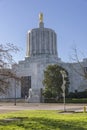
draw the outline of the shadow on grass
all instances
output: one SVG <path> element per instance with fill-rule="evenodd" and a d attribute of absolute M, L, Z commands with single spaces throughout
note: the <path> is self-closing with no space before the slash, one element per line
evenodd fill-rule
<path fill-rule="evenodd" d="M 68 121 L 56 119 L 57 120 L 52 119 L 42 118 L 41 117 L 39 118 L 33 117 L 35 118 L 21 117 L 18 117 L 9 119 L 1 120 L 0 121 L 0 126 L 5 126 L 3 127 L 8 126 L 9 126 L 10 129 L 12 127 L 10 126 L 15 126 L 16 129 L 16 125 L 19 129 L 19 130 L 23 129 L 28 130 L 86 130 L 87 128 L 86 129 L 82 127 L 87 123 L 85 122 L 84 122 L 80 124 L 80 121 L 76 122 L 77 121 Z"/>

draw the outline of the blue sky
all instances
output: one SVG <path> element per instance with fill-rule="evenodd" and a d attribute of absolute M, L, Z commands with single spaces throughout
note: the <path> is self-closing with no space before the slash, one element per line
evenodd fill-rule
<path fill-rule="evenodd" d="M 80 52 L 81 51 L 84 55 L 85 58 L 87 55 L 87 0 L 0 0 L 0 45 L 1 43 L 3 44 L 8 43 L 8 42 L 16 44 L 17 46 L 21 48 L 21 50 L 19 54 L 16 54 L 15 58 L 17 61 L 20 60 L 24 59 L 26 52 L 26 39 L 27 31 L 33 28 L 39 27 L 38 26 L 38 16 L 39 12 L 43 12 L 44 16 L 44 26 L 48 28 L 52 28 L 57 33 L 58 53 L 59 56 L 63 61 L 68 62 L 70 61 L 70 55 L 72 55 L 72 50 L 73 46 L 76 46 Z M 81 59 L 83 57 L 80 53 L 79 55 Z"/>

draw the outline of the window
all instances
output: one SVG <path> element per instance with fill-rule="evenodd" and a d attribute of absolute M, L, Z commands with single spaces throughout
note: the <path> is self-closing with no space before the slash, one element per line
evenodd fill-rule
<path fill-rule="evenodd" d="M 84 67 L 84 72 L 87 73 L 87 67 Z"/>
<path fill-rule="evenodd" d="M 21 77 L 21 97 L 24 98 L 25 98 L 26 95 L 28 98 L 29 94 L 29 88 L 31 88 L 31 76 L 25 76 Z"/>

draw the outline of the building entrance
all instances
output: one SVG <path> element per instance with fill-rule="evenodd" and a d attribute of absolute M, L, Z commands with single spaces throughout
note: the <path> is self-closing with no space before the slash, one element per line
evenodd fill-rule
<path fill-rule="evenodd" d="M 21 97 L 24 98 L 25 98 L 26 95 L 28 98 L 29 94 L 29 88 L 31 88 L 31 76 L 25 76 L 21 77 Z"/>

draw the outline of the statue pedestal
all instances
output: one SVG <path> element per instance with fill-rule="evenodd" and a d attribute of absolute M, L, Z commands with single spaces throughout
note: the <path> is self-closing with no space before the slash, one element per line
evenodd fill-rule
<path fill-rule="evenodd" d="M 35 95 L 33 96 L 29 98 L 28 97 L 28 102 L 31 103 L 39 103 L 40 101 L 40 99 L 38 95 Z"/>
<path fill-rule="evenodd" d="M 40 91 L 36 89 L 32 89 L 32 93 L 31 94 L 28 98 L 27 101 L 30 103 L 39 103 L 40 101 L 40 93 L 37 93 Z"/>

